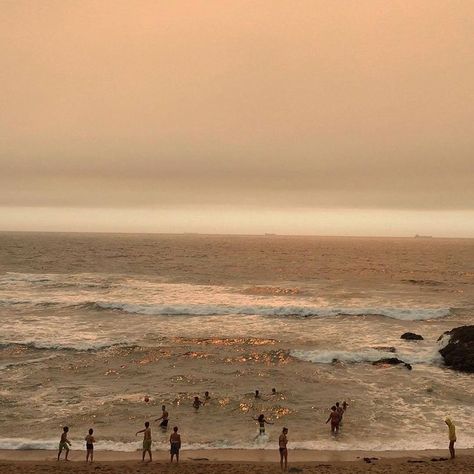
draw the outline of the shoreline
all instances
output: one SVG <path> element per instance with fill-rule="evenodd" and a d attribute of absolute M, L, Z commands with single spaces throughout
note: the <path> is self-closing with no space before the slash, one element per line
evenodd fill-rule
<path fill-rule="evenodd" d="M 56 462 L 56 450 L 32 451 L 0 450 L 0 474 L 49 474 L 64 473 L 89 474 L 94 471 L 103 474 L 147 474 L 153 472 L 172 474 L 178 471 L 182 474 L 252 474 L 281 473 L 277 450 L 232 450 L 228 449 L 185 451 L 181 453 L 179 466 L 174 463 L 170 464 L 168 451 L 153 451 L 153 463 L 141 463 L 141 452 L 123 452 L 97 451 L 93 465 L 85 462 L 85 451 L 79 450 L 70 452 L 71 462 Z M 408 473 L 425 474 L 437 473 L 450 474 L 474 472 L 474 448 L 457 450 L 456 460 L 448 460 L 447 450 L 399 451 L 332 451 L 294 450 L 289 452 L 288 472 L 310 474 L 367 474 L 404 474 Z"/>
<path fill-rule="evenodd" d="M 414 458 L 419 459 L 430 459 L 434 457 L 449 457 L 449 452 L 446 446 L 446 449 L 376 451 L 358 450 L 319 450 L 289 449 L 288 459 L 297 463 L 320 462 L 350 462 L 359 460 L 365 457 L 390 460 Z M 184 447 L 180 453 L 180 460 L 187 461 L 269 463 L 278 461 L 278 449 L 214 449 L 188 450 Z M 27 461 L 50 461 L 56 459 L 57 450 L 0 450 L 0 461 L 22 462 Z M 103 451 L 96 449 L 94 455 L 97 462 L 141 461 L 141 450 L 131 451 Z M 85 459 L 85 449 L 71 449 L 69 456 L 70 462 L 79 462 Z M 154 450 L 152 452 L 154 460 L 160 461 L 169 460 L 169 450 Z M 474 448 L 456 449 L 456 457 L 474 457 Z"/>

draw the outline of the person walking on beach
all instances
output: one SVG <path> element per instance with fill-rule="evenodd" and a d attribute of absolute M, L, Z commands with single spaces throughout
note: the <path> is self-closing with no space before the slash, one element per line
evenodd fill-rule
<path fill-rule="evenodd" d="M 161 420 L 161 422 L 159 426 L 164 430 L 166 430 L 168 423 L 169 415 L 166 409 L 165 405 L 162 405 L 162 413 L 161 417 L 158 418 L 154 421 L 156 422 Z"/>
<path fill-rule="evenodd" d="M 339 433 L 339 427 L 340 419 L 336 406 L 332 406 L 331 408 L 331 412 L 326 422 L 326 425 L 330 420 L 331 424 L 331 433 L 335 435 Z"/>
<path fill-rule="evenodd" d="M 449 441 L 449 449 L 451 457 L 451 459 L 455 459 L 455 448 L 454 446 L 457 439 L 456 438 L 456 432 L 455 425 L 449 417 L 445 419 L 445 422 L 448 427 L 449 433 L 448 431 Z"/>
<path fill-rule="evenodd" d="M 181 447 L 181 438 L 179 433 L 178 435 L 178 428 L 176 425 L 173 429 L 173 433 L 170 436 L 170 460 L 171 464 L 173 461 L 173 457 L 176 456 L 176 463 L 179 463 L 179 451 Z"/>
<path fill-rule="evenodd" d="M 273 423 L 266 420 L 264 414 L 260 414 L 258 418 L 252 418 L 256 421 L 258 421 L 259 425 L 259 436 L 261 436 L 265 435 L 265 424 L 269 424 L 272 425 Z"/>
<path fill-rule="evenodd" d="M 70 451 L 69 447 L 71 446 L 71 442 L 68 440 L 67 436 L 69 429 L 66 425 L 64 428 L 63 426 L 63 432 L 61 435 L 59 445 L 59 450 L 57 458 L 58 462 L 60 460 L 60 456 L 63 450 L 65 450 L 65 461 L 68 461 L 69 449 Z"/>
<path fill-rule="evenodd" d="M 93 429 L 91 428 L 85 438 L 86 444 L 86 462 L 90 461 L 92 464 L 93 460 L 93 454 L 95 439 L 93 435 Z"/>
<path fill-rule="evenodd" d="M 282 432 L 279 437 L 279 446 L 280 462 L 281 470 L 287 470 L 287 466 L 288 460 L 287 462 L 288 452 L 287 445 L 288 441 L 287 436 L 288 430 L 285 426 L 282 430 Z"/>
<path fill-rule="evenodd" d="M 136 436 L 141 433 L 144 433 L 143 443 L 142 456 L 142 462 L 144 462 L 146 452 L 148 452 L 149 456 L 149 461 L 147 462 L 152 462 L 152 451 L 151 453 L 152 440 L 150 424 L 147 420 L 147 422 L 145 422 L 145 429 L 136 432 Z"/>
<path fill-rule="evenodd" d="M 203 403 L 199 398 L 200 397 L 196 396 L 194 397 L 193 406 L 196 410 L 197 411 Z"/>

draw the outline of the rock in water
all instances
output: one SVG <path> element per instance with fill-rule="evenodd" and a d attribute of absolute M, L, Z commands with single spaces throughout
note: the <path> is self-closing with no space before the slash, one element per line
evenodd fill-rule
<path fill-rule="evenodd" d="M 445 335 L 449 335 L 450 337 L 448 344 L 439 351 L 443 358 L 446 365 L 451 368 L 456 370 L 470 373 L 474 373 L 474 325 L 458 327 L 444 333 L 439 339 L 439 340 Z"/>
<path fill-rule="evenodd" d="M 397 358 L 383 358 L 376 361 L 372 362 L 372 365 L 394 365 L 403 364 L 408 370 L 412 370 L 412 366 L 409 364 Z"/>
<path fill-rule="evenodd" d="M 420 335 L 413 333 L 409 332 L 405 332 L 407 333 L 402 334 L 400 338 L 402 339 L 409 340 L 423 340 L 424 338 Z"/>

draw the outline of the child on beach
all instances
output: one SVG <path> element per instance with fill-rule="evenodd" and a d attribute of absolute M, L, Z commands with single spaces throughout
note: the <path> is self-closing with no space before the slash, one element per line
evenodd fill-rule
<path fill-rule="evenodd" d="M 337 407 L 336 406 L 332 406 L 331 408 L 331 412 L 326 422 L 326 425 L 330 420 L 331 422 L 331 433 L 335 435 L 339 432 L 339 429 L 340 417 L 337 411 Z"/>
<path fill-rule="evenodd" d="M 143 443 L 142 456 L 142 462 L 144 462 L 146 452 L 148 452 L 149 456 L 149 462 L 152 462 L 152 456 L 151 447 L 152 443 L 151 430 L 149 426 L 151 424 L 147 421 L 146 423 L 145 421 L 145 429 L 136 432 L 136 436 L 140 433 L 144 433 Z"/>
<path fill-rule="evenodd" d="M 92 464 L 93 460 L 93 454 L 95 439 L 93 435 L 93 429 L 91 428 L 85 438 L 86 444 L 86 462 L 88 462 L 90 457 L 90 461 Z"/>
<path fill-rule="evenodd" d="M 273 424 L 273 423 L 266 420 L 264 415 L 262 414 L 257 418 L 252 418 L 256 421 L 258 421 L 259 425 L 259 435 L 262 436 L 265 434 L 265 424 Z"/>
<path fill-rule="evenodd" d="M 279 437 L 279 444 L 280 462 L 281 470 L 287 470 L 287 462 L 288 452 L 287 445 L 288 441 L 287 436 L 288 430 L 285 426 L 282 430 L 282 432 Z"/>
<path fill-rule="evenodd" d="M 176 456 L 176 462 L 179 463 L 179 451 L 181 447 L 181 441 L 180 434 L 178 434 L 178 428 L 176 425 L 173 429 L 173 433 L 170 436 L 170 460 L 171 464 L 173 461 L 173 457 Z"/>
<path fill-rule="evenodd" d="M 456 438 L 456 432 L 455 425 L 449 417 L 445 419 L 445 422 L 448 427 L 449 433 L 448 431 L 449 441 L 449 449 L 451 457 L 451 459 L 455 459 L 455 450 L 454 446 L 457 439 Z"/>
<path fill-rule="evenodd" d="M 62 432 L 59 444 L 59 450 L 57 458 L 58 462 L 60 460 L 60 456 L 64 448 L 65 452 L 66 450 L 65 456 L 65 460 L 68 461 L 69 447 L 70 445 L 71 447 L 71 443 L 68 439 L 67 436 L 69 429 L 66 425 L 63 429 L 63 434 Z"/>

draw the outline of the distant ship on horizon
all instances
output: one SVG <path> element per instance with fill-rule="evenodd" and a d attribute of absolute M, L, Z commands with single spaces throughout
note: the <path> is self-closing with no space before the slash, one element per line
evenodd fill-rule
<path fill-rule="evenodd" d="M 417 234 L 413 237 L 415 238 L 422 239 L 429 239 L 434 237 L 430 235 L 421 235 Z"/>

